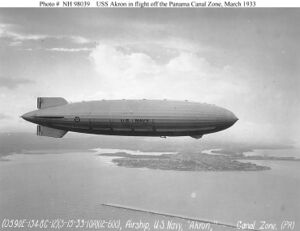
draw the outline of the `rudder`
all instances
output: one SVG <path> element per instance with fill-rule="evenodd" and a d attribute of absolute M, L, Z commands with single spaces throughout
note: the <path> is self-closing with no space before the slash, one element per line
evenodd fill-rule
<path fill-rule="evenodd" d="M 46 126 L 38 125 L 37 128 L 37 136 L 44 136 L 58 138 L 62 138 L 67 132 L 66 130 L 62 130 L 48 127 Z"/>
<path fill-rule="evenodd" d="M 69 103 L 63 98 L 61 97 L 38 97 L 37 100 L 37 107 L 38 109 L 42 109 L 52 107 L 64 105 Z"/>

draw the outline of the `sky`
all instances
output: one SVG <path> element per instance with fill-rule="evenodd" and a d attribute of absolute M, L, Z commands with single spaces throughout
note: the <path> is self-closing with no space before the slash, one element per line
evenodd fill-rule
<path fill-rule="evenodd" d="M 26 131 L 35 133 L 35 126 L 23 120 L 19 116 L 36 108 L 36 98 L 40 96 L 56 96 L 63 97 L 70 102 L 105 99 L 172 99 L 211 103 L 228 109 L 235 113 L 239 120 L 234 126 L 222 132 L 212 135 L 221 140 L 245 141 L 300 145 L 300 57 L 300 9 L 275 9 L 109 9 L 2 9 L 0 11 L 0 130 L 11 132 Z"/>

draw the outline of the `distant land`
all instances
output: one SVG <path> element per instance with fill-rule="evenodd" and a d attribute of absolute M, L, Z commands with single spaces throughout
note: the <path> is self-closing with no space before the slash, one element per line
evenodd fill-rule
<path fill-rule="evenodd" d="M 252 171 L 267 170 L 271 168 L 259 165 L 238 160 L 279 160 L 296 161 L 300 160 L 292 157 L 254 156 L 245 156 L 244 153 L 257 149 L 274 149 L 291 148 L 290 146 L 274 145 L 264 145 L 228 142 L 224 142 L 206 139 L 196 140 L 189 138 L 169 138 L 165 139 L 157 138 L 131 137 L 91 135 L 75 135 L 71 134 L 61 139 L 57 139 L 37 136 L 32 133 L 0 133 L 0 160 L 5 162 L 7 158 L 1 158 L 13 154 L 36 154 L 40 155 L 47 154 L 60 154 L 74 152 L 81 152 L 94 151 L 91 149 L 102 148 L 137 150 L 144 152 L 176 152 L 179 154 L 145 155 L 133 155 L 126 153 L 111 153 L 103 155 L 116 157 L 112 161 L 119 166 L 134 168 L 142 168 L 183 171 Z M 202 153 L 203 150 L 218 149 L 214 150 L 209 154 Z"/>
<path fill-rule="evenodd" d="M 154 151 L 169 152 L 182 152 L 198 153 L 204 150 L 218 148 L 236 153 L 241 153 L 255 149 L 272 149 L 293 148 L 290 146 L 284 145 L 268 144 L 270 145 L 261 144 L 228 142 L 208 139 L 211 137 L 205 137 L 199 140 L 193 139 L 189 137 L 185 138 L 165 138 L 167 139 L 160 138 L 115 136 L 77 134 L 71 133 L 60 139 L 36 136 L 35 133 L 16 133 L 0 133 L 0 156 L 4 156 L 16 153 L 23 153 L 27 151 L 46 150 L 73 150 L 82 151 L 101 147 L 102 148 L 110 148 L 123 149 L 138 150 L 148 152 Z"/>
<path fill-rule="evenodd" d="M 123 152 L 115 153 L 99 154 L 99 156 L 104 156 L 119 157 L 111 160 L 112 162 L 117 164 L 118 166 L 134 168 L 140 168 L 157 169 L 164 170 L 187 171 L 252 171 L 269 170 L 269 167 L 257 165 L 252 163 L 246 163 L 238 161 L 226 156 L 216 155 L 212 155 L 200 153 L 196 154 L 191 154 L 187 153 L 183 154 L 174 154 L 152 155 L 133 155 Z"/>
<path fill-rule="evenodd" d="M 223 149 L 219 149 L 221 150 L 213 150 L 212 153 L 217 154 L 218 154 L 229 157 L 233 159 L 253 160 L 270 160 L 289 161 L 300 161 L 300 159 L 295 157 L 287 157 L 269 156 L 255 155 L 247 156 L 243 153 L 245 152 L 249 152 L 254 150 L 246 150 L 242 152 L 240 151 L 229 150 Z"/>

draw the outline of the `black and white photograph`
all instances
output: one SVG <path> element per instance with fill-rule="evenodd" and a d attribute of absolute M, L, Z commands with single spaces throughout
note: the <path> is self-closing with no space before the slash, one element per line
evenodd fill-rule
<path fill-rule="evenodd" d="M 166 231 L 300 230 L 300 8 L 225 8 L 187 8 L 179 6 L 162 8 L 130 7 L 104 8 L 66 8 L 58 7 L 0 8 L 0 230 L 59 230 Z"/>

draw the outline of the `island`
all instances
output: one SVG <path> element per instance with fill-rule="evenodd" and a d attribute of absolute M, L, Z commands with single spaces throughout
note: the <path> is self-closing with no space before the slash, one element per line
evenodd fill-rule
<path fill-rule="evenodd" d="M 173 154 L 151 155 L 132 155 L 125 152 L 118 152 L 116 153 L 103 153 L 98 156 L 106 156 L 115 157 L 111 160 L 118 166 L 132 168 L 140 168 L 157 169 L 164 170 L 187 171 L 254 171 L 269 170 L 270 168 L 266 166 L 262 166 L 252 163 L 239 161 L 228 156 L 216 155 L 212 155 L 201 153 L 185 153 Z"/>

